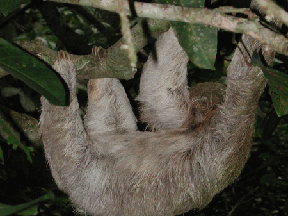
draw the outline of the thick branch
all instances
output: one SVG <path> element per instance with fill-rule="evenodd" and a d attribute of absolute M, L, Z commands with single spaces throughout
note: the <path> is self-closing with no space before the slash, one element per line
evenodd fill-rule
<path fill-rule="evenodd" d="M 131 69 L 130 61 L 128 58 L 127 51 L 119 48 L 123 45 L 122 39 L 121 39 L 108 49 L 106 58 L 99 61 L 99 58 L 95 57 L 93 54 L 81 56 L 75 55 L 70 55 L 70 57 L 77 69 L 77 78 L 82 79 L 104 78 L 105 77 L 113 78 L 128 79 L 133 78 L 135 71 Z M 38 41 L 18 41 L 17 44 L 32 54 L 38 57 L 49 64 L 49 65 L 53 65 L 57 58 L 57 52 L 51 50 L 43 45 L 41 41 L 37 40 Z M 137 52 L 149 43 L 142 23 L 139 23 L 132 28 L 132 34 L 134 41 L 135 47 Z M 162 20 L 152 20 L 152 19 L 145 22 L 151 32 L 151 37 L 156 38 L 164 31 L 168 30 L 169 26 L 169 22 Z M 1 73 L 1 67 L 0 70 Z"/>
<path fill-rule="evenodd" d="M 266 44 L 278 52 L 283 54 L 288 55 L 288 40 L 283 36 L 263 27 L 260 23 L 246 19 L 227 15 L 222 13 L 220 9 L 194 8 L 184 7 L 162 4 L 155 4 L 139 2 L 134 2 L 135 11 L 138 17 L 147 17 L 156 19 L 160 19 L 172 21 L 179 21 L 183 22 L 204 24 L 230 31 L 238 33 L 243 33 L 250 36 L 255 39 L 259 40 L 261 44 Z M 84 6 L 90 6 L 114 12 L 117 12 L 117 1 L 113 0 L 89 0 L 91 1 L 83 0 L 49 0 L 52 1 L 73 4 L 78 4 Z M 125 3 L 126 15 L 131 15 L 131 11 L 129 9 L 129 4 Z"/>

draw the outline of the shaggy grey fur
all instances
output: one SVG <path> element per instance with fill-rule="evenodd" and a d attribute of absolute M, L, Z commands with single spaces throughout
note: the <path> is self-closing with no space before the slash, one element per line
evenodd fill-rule
<path fill-rule="evenodd" d="M 55 62 L 54 67 L 66 81 L 70 89 L 71 104 L 67 107 L 60 107 L 52 105 L 42 96 L 42 112 L 40 120 L 40 127 L 46 156 L 56 183 L 60 189 L 67 193 L 74 204 L 86 214 L 92 215 L 117 216 L 133 215 L 166 216 L 180 214 L 194 208 L 202 208 L 210 202 L 213 197 L 236 179 L 244 166 L 249 155 L 251 145 L 255 112 L 259 98 L 266 84 L 261 70 L 246 63 L 251 60 L 249 56 L 256 49 L 260 49 L 260 44 L 245 35 L 236 52 L 228 69 L 227 86 L 225 101 L 222 105 L 217 105 L 212 114 L 209 118 L 199 118 L 198 124 L 187 128 L 184 123 L 194 116 L 188 116 L 190 100 L 195 102 L 195 97 L 189 98 L 186 76 L 186 66 L 188 58 L 176 39 L 173 29 L 171 29 L 160 37 L 156 44 L 157 60 L 149 58 L 144 68 L 140 86 L 140 94 L 138 98 L 142 105 L 142 117 L 155 132 L 141 132 L 137 131 L 135 118 L 123 87 L 117 79 L 108 79 L 90 80 L 89 84 L 87 113 L 84 124 L 80 118 L 76 93 L 76 68 L 66 55 Z M 197 116 L 197 110 L 192 114 Z"/>

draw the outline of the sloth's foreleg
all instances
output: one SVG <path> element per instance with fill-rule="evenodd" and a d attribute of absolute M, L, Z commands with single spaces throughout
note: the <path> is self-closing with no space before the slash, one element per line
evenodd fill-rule
<path fill-rule="evenodd" d="M 260 68 L 250 64 L 252 53 L 255 51 L 259 52 L 260 48 L 263 47 L 258 41 L 248 36 L 243 35 L 242 40 L 236 50 L 228 69 L 226 97 L 224 103 L 215 117 L 213 123 L 217 124 L 214 139 L 221 143 L 223 150 L 217 159 L 217 163 L 221 164 L 218 176 L 224 186 L 225 186 L 234 181 L 235 178 L 239 175 L 247 160 L 250 152 L 250 148 L 252 144 L 252 140 L 254 128 L 255 114 L 259 99 L 265 87 L 267 82 L 264 77 L 263 73 Z M 227 176 L 224 179 L 223 176 Z"/>
<path fill-rule="evenodd" d="M 42 112 L 40 118 L 40 126 L 39 130 L 42 136 L 42 140 L 44 145 L 46 159 L 47 159 L 53 176 L 59 188 L 65 192 L 71 189 L 71 185 L 75 185 L 78 180 L 77 178 L 80 174 L 81 170 L 78 166 L 84 163 L 87 147 L 90 143 L 84 128 L 79 112 L 79 107 L 76 95 L 76 69 L 72 61 L 69 60 L 69 55 L 65 52 L 61 52 L 59 58 L 55 63 L 53 67 L 61 76 L 66 82 L 69 88 L 70 94 L 70 106 L 55 106 L 50 104 L 43 96 L 41 97 L 42 107 Z"/>
<path fill-rule="evenodd" d="M 144 66 L 141 78 L 140 87 L 140 92 L 138 99 L 141 103 L 141 116 L 142 120 L 148 122 L 149 127 L 153 130 L 177 128 L 181 126 L 188 116 L 189 93 L 187 85 L 187 68 L 188 56 L 182 48 L 179 43 L 172 28 L 170 30 L 162 34 L 158 39 L 155 46 L 156 48 L 156 56 L 151 54 Z"/>
<path fill-rule="evenodd" d="M 115 133 L 122 133 L 136 131 L 137 129 L 136 123 L 136 119 L 134 115 L 130 104 L 124 89 L 122 85 L 118 79 L 113 78 L 103 78 L 97 79 L 89 80 L 88 87 L 88 105 L 86 114 L 85 119 L 85 124 L 88 134 L 92 136 L 96 133 L 100 134 L 112 132 Z"/>

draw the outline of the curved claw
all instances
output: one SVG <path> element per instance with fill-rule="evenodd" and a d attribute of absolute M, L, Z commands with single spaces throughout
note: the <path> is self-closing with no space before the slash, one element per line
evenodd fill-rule
<path fill-rule="evenodd" d="M 70 60 L 70 56 L 67 51 L 65 51 L 61 50 L 57 52 L 57 59 L 60 63 L 61 60 Z"/>

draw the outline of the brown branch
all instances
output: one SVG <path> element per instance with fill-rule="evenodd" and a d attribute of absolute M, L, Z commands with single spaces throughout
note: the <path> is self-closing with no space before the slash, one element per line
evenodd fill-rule
<path fill-rule="evenodd" d="M 147 17 L 156 19 L 160 19 L 172 21 L 178 21 L 192 23 L 204 24 L 229 31 L 239 33 L 243 33 L 250 36 L 255 39 L 259 40 L 262 44 L 266 44 L 276 51 L 288 56 L 288 40 L 282 35 L 274 32 L 266 28 L 256 21 L 251 21 L 247 19 L 227 15 L 219 11 L 219 9 L 195 8 L 183 7 L 164 4 L 155 4 L 139 2 L 134 1 L 134 6 L 135 12 L 138 17 Z M 90 6 L 114 12 L 117 12 L 117 1 L 113 0 L 89 0 L 91 1 L 83 0 L 49 0 L 52 1 L 72 4 L 76 4 L 84 6 Z M 132 15 L 128 3 L 124 4 L 126 15 Z"/>
<path fill-rule="evenodd" d="M 211 10 L 207 9 L 196 8 L 179 7 L 171 5 L 150 4 L 135 2 L 133 10 L 134 9 L 137 15 L 142 17 L 146 16 L 160 19 L 148 19 L 149 29 L 156 38 L 162 31 L 164 31 L 168 29 L 169 22 L 164 20 L 182 21 L 198 23 L 202 23 L 235 32 L 239 32 L 247 34 L 254 38 L 258 39 L 261 43 L 270 45 L 273 49 L 288 56 L 288 40 L 282 35 L 276 33 L 262 26 L 258 22 L 250 21 L 247 19 L 225 15 L 226 12 L 241 12 L 246 13 L 244 9 L 234 9 L 230 7 L 222 7 Z M 77 56 L 70 56 L 78 68 L 78 73 L 77 77 L 81 79 L 86 79 L 107 77 L 127 79 L 132 78 L 135 72 L 131 66 L 127 54 L 124 50 L 120 49 L 123 43 L 121 38 L 117 43 L 110 47 L 107 51 L 107 57 L 99 62 L 99 58 L 95 58 L 95 55 Z M 51 65 L 56 60 L 56 53 L 43 46 L 35 45 L 31 46 L 31 42 L 30 45 L 25 47 L 26 46 L 21 45 L 22 47 L 35 54 Z M 148 42 L 146 35 L 141 24 L 137 24 L 132 30 L 132 34 L 137 51 L 141 50 Z M 79 0 L 79 4 L 92 6 L 112 11 L 116 11 L 118 9 L 112 0 L 106 0 L 104 5 L 103 1 L 91 0 L 94 4 L 87 3 L 88 1 L 84 4 L 82 0 Z M 130 15 L 129 4 L 128 6 L 126 1 L 124 11 L 126 15 Z M 71 0 L 49 0 L 54 1 L 76 4 L 75 1 L 71 2 Z"/>
<path fill-rule="evenodd" d="M 103 77 L 111 78 L 130 79 L 134 77 L 135 71 L 131 66 L 126 50 L 120 49 L 123 43 L 122 39 L 118 40 L 114 45 L 107 49 L 107 54 L 105 59 L 101 59 L 101 63 L 99 60 L 94 54 L 80 56 L 76 55 L 70 55 L 71 59 L 74 63 L 77 69 L 77 78 L 82 79 L 105 78 Z M 45 46 L 44 46 L 42 42 L 38 40 L 34 41 L 18 41 L 17 44 L 21 47 L 44 61 L 48 64 L 51 65 L 56 61 L 57 57 L 57 52 L 51 50 Z M 142 23 L 137 23 L 131 30 L 134 41 L 134 44 L 137 52 L 149 43 L 145 33 L 143 28 Z M 147 24 L 153 38 L 157 38 L 162 32 L 168 30 L 169 26 L 169 22 L 162 20 L 154 20 L 150 19 L 152 20 L 147 20 Z M 1 73 L 1 67 L 0 70 Z"/>

